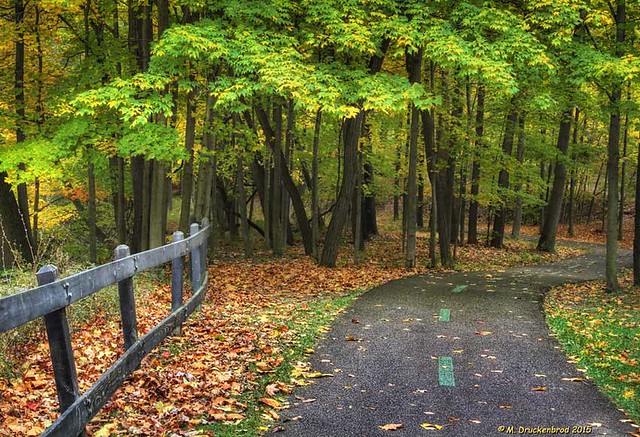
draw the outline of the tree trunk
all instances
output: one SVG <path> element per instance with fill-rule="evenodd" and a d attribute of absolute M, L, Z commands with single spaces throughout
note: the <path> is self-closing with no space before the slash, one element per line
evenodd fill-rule
<path fill-rule="evenodd" d="M 607 163 L 608 177 L 607 207 L 606 254 L 605 264 L 606 288 L 607 292 L 616 292 L 619 288 L 617 258 L 617 226 L 619 202 L 618 193 L 619 151 L 620 135 L 620 110 L 622 85 L 620 81 L 615 80 L 610 97 L 612 109 L 610 117 L 607 150 L 608 159 Z M 623 57 L 626 37 L 626 0 L 617 0 L 615 13 L 616 31 L 616 46 L 615 55 L 619 58 Z"/>
<path fill-rule="evenodd" d="M 333 210 L 331 220 L 325 238 L 325 242 L 320 259 L 320 264 L 324 266 L 331 267 L 335 266 L 341 239 L 342 230 L 346 222 L 350 205 L 355 189 L 356 179 L 358 146 L 364 113 L 360 112 L 355 117 L 345 120 L 343 126 L 344 170 L 342 182 L 336 204 Z"/>
<path fill-rule="evenodd" d="M 393 208 L 393 220 L 396 221 L 400 218 L 400 203 L 401 183 L 400 176 L 402 153 L 402 146 L 398 145 L 396 151 L 395 169 L 394 178 L 394 185 Z"/>
<path fill-rule="evenodd" d="M 209 217 L 211 205 L 211 197 L 213 178 L 213 164 L 215 149 L 215 139 L 212 131 L 213 127 L 213 108 L 215 101 L 215 97 L 208 94 L 206 102 L 204 125 L 204 131 L 202 139 L 205 153 L 204 157 L 200 159 L 196 189 L 195 202 L 195 217 L 200 223 L 203 217 Z"/>
<path fill-rule="evenodd" d="M 520 192 L 522 189 L 522 185 L 519 181 L 515 186 L 516 198 L 516 206 L 514 212 L 514 217 L 512 230 L 511 234 L 513 238 L 519 238 L 522 223 L 523 205 L 523 200 Z M 525 123 L 524 116 L 520 115 L 518 122 L 518 140 L 517 145 L 516 158 L 520 166 L 522 165 L 524 157 L 524 149 L 525 141 L 524 133 Z"/>
<path fill-rule="evenodd" d="M 601 162 L 599 168 L 591 199 L 588 210 L 587 217 L 587 224 L 591 223 L 593 215 L 593 210 L 595 206 L 595 203 L 597 195 L 597 191 L 602 174 L 602 170 L 604 166 L 604 162 Z"/>
<path fill-rule="evenodd" d="M 557 230 L 562 208 L 562 203 L 565 189 L 567 169 L 565 161 L 571 137 L 571 121 L 573 109 L 569 109 L 563 113 L 558 134 L 557 148 L 559 152 L 556 161 L 554 171 L 554 179 L 552 189 L 546 209 L 546 215 L 544 221 L 544 225 L 538 242 L 537 249 L 541 251 L 555 253 L 556 247 Z"/>
<path fill-rule="evenodd" d="M 345 120 L 343 124 L 344 154 L 344 174 L 331 219 L 325 238 L 325 242 L 320 259 L 320 265 L 331 267 L 335 266 L 339 248 L 342 231 L 347 219 L 350 202 L 355 190 L 355 172 L 357 168 L 357 159 L 358 145 L 364 119 L 364 112 L 360 111 L 355 117 Z M 381 45 L 381 55 L 372 55 L 368 65 L 368 74 L 374 74 L 380 71 L 385 54 L 390 44 L 390 40 L 384 40 Z"/>
<path fill-rule="evenodd" d="M 126 209 L 124 167 L 125 166 L 124 159 L 118 156 L 114 156 L 110 158 L 110 165 L 112 185 L 112 199 L 114 210 L 115 221 L 118 238 L 118 242 L 121 244 L 126 244 L 126 232 L 125 209 Z"/>
<path fill-rule="evenodd" d="M 292 178 L 290 171 L 283 153 L 281 149 L 277 144 L 275 133 L 269 121 L 267 112 L 260 108 L 256 108 L 256 113 L 265 137 L 268 147 L 272 150 L 274 157 L 279 156 L 280 167 L 279 177 L 274 179 L 279 180 L 287 191 L 296 215 L 297 223 L 301 233 L 305 254 L 310 255 L 313 253 L 313 243 L 312 232 L 301 195 Z M 275 189 L 268 192 L 269 199 L 264 199 L 270 210 L 277 202 L 272 200 L 275 193 Z M 274 212 L 267 215 L 270 221 L 277 216 Z M 271 226 L 275 231 L 275 226 Z"/>
<path fill-rule="evenodd" d="M 21 214 L 19 209 L 18 204 L 10 185 L 5 180 L 7 173 L 2 171 L 0 174 L 0 255 L 2 263 L 0 269 L 4 270 L 13 268 L 15 260 L 16 261 L 13 250 L 28 262 L 31 262 L 33 258 L 31 247 L 24 218 Z"/>
<path fill-rule="evenodd" d="M 575 207 L 574 205 L 576 197 L 576 188 L 577 156 L 574 151 L 573 156 L 570 183 L 569 191 L 568 212 L 568 234 L 570 238 L 574 238 L 575 234 L 574 225 Z M 574 122 L 573 139 L 572 141 L 574 148 L 578 145 L 579 116 L 580 112 L 578 107 L 575 111 Z"/>
<path fill-rule="evenodd" d="M 182 171 L 181 188 L 181 195 L 182 201 L 181 206 L 179 228 L 184 232 L 188 232 L 191 215 L 191 203 L 193 188 L 194 147 L 195 139 L 195 130 L 196 124 L 194 115 L 195 105 L 195 90 L 190 90 L 187 96 L 186 107 L 185 147 L 187 159 L 184 163 Z"/>
<path fill-rule="evenodd" d="M 618 221 L 618 235 L 617 237 L 618 241 L 623 241 L 624 233 L 623 234 L 624 226 L 624 214 L 625 196 L 626 166 L 626 162 L 628 142 L 628 125 L 629 119 L 628 112 L 625 117 L 623 140 L 623 157 L 621 169 L 620 180 L 620 199 Z"/>
<path fill-rule="evenodd" d="M 319 251 L 319 244 L 320 236 L 319 223 L 320 215 L 318 199 L 319 187 L 318 188 L 319 178 L 318 172 L 319 168 L 319 145 L 322 121 L 322 110 L 318 109 L 316 113 L 313 142 L 312 161 L 312 183 L 311 192 L 312 214 L 312 250 L 313 256 L 318 260 L 320 256 Z"/>
<path fill-rule="evenodd" d="M 165 243 L 165 232 L 163 216 L 166 215 L 166 206 L 165 202 L 166 192 L 166 171 L 165 166 L 161 161 L 154 160 L 149 162 L 152 167 L 152 171 L 150 188 L 149 217 L 149 250 L 161 246 Z"/>
<path fill-rule="evenodd" d="M 475 135 L 476 133 L 475 144 L 474 159 L 472 164 L 471 187 L 471 197 L 469 205 L 468 244 L 478 244 L 478 236 L 477 232 L 478 220 L 478 203 L 479 187 L 481 168 L 479 160 L 482 146 L 484 127 L 484 96 L 485 98 L 484 86 L 480 85 L 477 91 L 477 105 L 475 123 Z"/>
<path fill-rule="evenodd" d="M 87 148 L 88 170 L 88 189 L 89 193 L 88 206 L 89 241 L 89 261 L 94 264 L 97 264 L 97 236 L 96 232 L 97 222 L 96 197 L 96 190 L 95 167 L 93 161 L 93 152 L 92 148 Z"/>
<path fill-rule="evenodd" d="M 241 228 L 243 243 L 244 254 L 245 258 L 250 258 L 252 255 L 252 249 L 248 219 L 247 214 L 247 206 L 244 179 L 244 166 L 243 151 L 238 151 L 237 164 L 236 186 L 237 194 L 237 200 L 241 221 Z M 232 145 L 235 150 L 235 133 L 232 136 Z M 237 116 L 234 116 L 234 130 L 235 132 L 236 119 Z"/>
<path fill-rule="evenodd" d="M 509 188 L 509 171 L 503 163 L 498 178 L 498 193 L 501 198 L 500 203 L 495 211 L 492 236 L 490 244 L 492 247 L 499 248 L 503 247 L 504 237 L 504 232 L 506 221 L 507 206 L 506 203 L 506 192 Z M 512 108 L 506 118 L 505 131 L 502 147 L 503 156 L 511 156 L 516 128 L 518 114 L 515 108 Z M 510 105 L 514 106 L 514 100 L 513 98 Z"/>
<path fill-rule="evenodd" d="M 27 121 L 26 117 L 24 81 L 25 55 L 24 24 L 25 5 L 23 0 L 15 0 L 14 19 L 16 28 L 14 85 L 16 121 L 16 143 L 24 142 L 25 138 L 24 128 Z M 18 206 L 26 228 L 26 233 L 29 244 L 31 248 L 24 258 L 27 262 L 34 262 L 33 256 L 35 252 L 33 248 L 33 239 L 31 229 L 28 195 L 25 182 L 17 185 L 17 198 Z M 20 163 L 20 169 L 25 170 L 24 165 Z"/>
<path fill-rule="evenodd" d="M 378 234 L 376 207 L 376 199 L 372 187 L 374 180 L 374 168 L 370 158 L 372 155 L 372 146 L 370 129 L 365 124 L 365 136 L 367 137 L 366 146 L 366 159 L 363 160 L 363 182 L 362 213 L 362 231 L 363 241 L 367 241 L 373 236 Z"/>
<path fill-rule="evenodd" d="M 419 110 L 413 102 L 410 106 L 411 114 L 410 131 L 409 138 L 407 194 L 406 212 L 407 216 L 407 248 L 405 256 L 405 267 L 412 268 L 416 266 L 416 238 L 417 224 L 416 220 L 417 208 L 417 174 L 419 119 Z M 420 83 L 421 79 L 422 59 L 422 51 L 421 49 L 416 53 L 411 53 L 407 50 L 405 53 L 406 57 L 406 67 L 409 77 L 410 83 L 415 84 Z"/>
<path fill-rule="evenodd" d="M 634 286 L 640 286 L 640 143 L 638 143 L 638 147 L 636 173 L 635 202 L 634 232 L 633 253 L 633 280 Z"/>
<path fill-rule="evenodd" d="M 431 206 L 429 226 L 430 232 L 429 248 L 430 260 L 432 267 L 437 266 L 437 208 L 438 210 L 437 194 L 438 190 L 437 185 L 437 177 L 435 141 L 435 126 L 433 112 L 428 110 L 421 110 L 423 141 L 425 145 L 425 156 L 427 164 L 427 170 L 431 188 Z M 433 83 L 433 73 L 431 73 L 430 83 Z"/>

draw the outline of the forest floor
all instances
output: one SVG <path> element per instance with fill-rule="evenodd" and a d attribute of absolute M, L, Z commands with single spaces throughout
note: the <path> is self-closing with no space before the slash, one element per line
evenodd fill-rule
<path fill-rule="evenodd" d="M 267 253 L 257 251 L 251 260 L 242 259 L 237 244 L 219 248 L 215 262 L 209 266 L 210 282 L 208 296 L 200 311 L 185 324 L 183 337 L 171 337 L 144 360 L 140 369 L 133 374 L 89 426 L 90 435 L 252 435 L 266 430 L 267 424 L 279 418 L 280 401 L 275 398 L 311 378 L 321 376 L 296 362 L 306 360 L 315 340 L 326 332 L 326 325 L 360 293 L 390 280 L 434 271 L 427 266 L 427 234 L 419 234 L 418 252 L 419 266 L 414 269 L 404 269 L 398 232 L 386 232 L 368 244 L 363 263 L 354 266 L 351 248 L 344 247 L 337 269 L 321 268 L 294 247 L 281 259 L 271 259 Z M 5 356 L 12 368 L 0 374 L 0 436 L 39 435 L 58 415 L 51 365 L 41 326 L 36 324 L 25 332 L 7 333 L 10 356 Z M 94 306 L 94 315 L 73 326 L 73 343 L 81 391 L 87 389 L 115 361 L 122 350 L 116 304 Z M 579 249 L 562 247 L 556 255 L 537 253 L 533 242 L 509 240 L 503 250 L 474 246 L 462 246 L 457 249 L 458 265 L 467 270 L 504 269 L 511 266 L 541 263 L 577 255 Z M 163 285 L 139 287 L 137 296 L 139 333 L 143 334 L 169 313 L 170 292 L 165 269 Z"/>

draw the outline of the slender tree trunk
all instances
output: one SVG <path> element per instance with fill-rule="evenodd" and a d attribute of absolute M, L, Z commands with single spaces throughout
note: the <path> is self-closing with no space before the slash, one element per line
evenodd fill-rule
<path fill-rule="evenodd" d="M 293 154 L 295 138 L 294 135 L 295 117 L 294 102 L 290 99 L 287 103 L 287 110 L 285 140 L 284 162 L 287 169 L 293 169 Z M 291 245 L 295 244 L 291 225 L 290 216 L 291 199 L 287 189 L 283 186 L 282 191 L 282 202 L 283 200 L 282 218 L 286 240 L 286 244 Z"/>
<path fill-rule="evenodd" d="M 485 97 L 484 87 L 480 85 L 477 91 L 477 105 L 475 123 L 475 135 L 476 133 L 475 144 L 474 159 L 472 164 L 471 187 L 471 199 L 469 205 L 468 244 L 478 244 L 477 228 L 478 224 L 478 203 L 479 187 L 481 168 L 479 159 L 482 146 L 484 127 L 484 95 Z"/>
<path fill-rule="evenodd" d="M 96 188 L 95 169 L 93 161 L 93 151 L 91 147 L 87 151 L 89 152 L 87 157 L 89 162 L 88 165 L 88 189 L 89 193 L 88 206 L 89 240 L 89 261 L 94 264 L 97 264 L 97 229 L 96 231 L 97 224 L 96 195 Z"/>
<path fill-rule="evenodd" d="M 283 140 L 283 126 L 282 107 L 279 103 L 275 103 L 273 111 L 274 129 L 273 152 L 273 157 L 274 163 L 272 181 L 272 199 L 273 203 L 271 221 L 273 241 L 273 254 L 278 257 L 284 254 L 286 236 L 282 218 L 283 200 L 282 181 L 280 177 L 284 163 L 284 158 L 281 152 Z"/>
<path fill-rule="evenodd" d="M 402 155 L 402 146 L 398 145 L 396 152 L 395 168 L 394 179 L 394 185 L 393 208 L 393 220 L 395 221 L 399 219 L 401 183 L 400 176 L 401 163 Z"/>
<path fill-rule="evenodd" d="M 434 267 L 437 265 L 437 213 L 438 203 L 437 194 L 438 190 L 437 183 L 437 170 L 436 166 L 437 162 L 435 139 L 435 125 L 433 112 L 429 110 L 421 110 L 423 143 L 425 144 L 425 156 L 427 164 L 427 169 L 431 190 L 431 206 L 429 226 L 430 232 L 429 251 L 431 266 Z M 433 63 L 430 69 L 430 83 L 433 84 L 434 80 Z"/>
<path fill-rule="evenodd" d="M 24 142 L 25 138 L 24 128 L 27 121 L 26 116 L 26 108 L 24 84 L 25 52 L 24 29 L 23 31 L 24 23 L 25 3 L 21 0 L 14 0 L 14 20 L 16 28 L 15 53 L 15 74 L 14 78 L 15 108 L 17 121 L 15 133 L 16 135 L 16 143 Z M 29 252 L 23 254 L 24 259 L 30 263 L 34 261 L 33 239 L 31 229 L 27 188 L 25 183 L 20 183 L 17 187 L 17 201 L 21 216 L 25 227 L 27 238 L 30 248 Z M 20 163 L 20 169 L 25 171 L 25 166 Z"/>
<path fill-rule="evenodd" d="M 205 153 L 204 157 L 200 159 L 196 189 L 195 204 L 195 214 L 196 220 L 201 221 L 203 217 L 209 217 L 211 205 L 211 195 L 213 179 L 213 165 L 215 144 L 215 140 L 213 132 L 213 107 L 215 103 L 215 97 L 208 94 L 206 102 L 204 125 L 204 131 L 202 139 Z"/>
<path fill-rule="evenodd" d="M 609 124 L 609 132 L 607 148 L 608 159 L 607 163 L 608 177 L 607 207 L 606 254 L 605 264 L 606 288 L 607 292 L 616 292 L 619 288 L 618 278 L 617 251 L 618 228 L 617 226 L 619 202 L 618 191 L 619 153 L 620 133 L 620 112 L 622 88 L 622 82 L 615 79 L 610 98 L 612 109 Z M 616 44 L 615 54 L 619 59 L 624 55 L 626 39 L 626 4 L 625 0 L 617 0 L 615 13 L 616 31 Z"/>
<path fill-rule="evenodd" d="M 411 119 L 409 141 L 409 151 L 408 156 L 409 160 L 407 188 L 407 202 L 406 206 L 407 216 L 407 247 L 405 259 L 405 267 L 412 268 L 416 266 L 416 239 L 417 223 L 416 219 L 417 209 L 417 169 L 418 155 L 419 111 L 415 104 L 410 104 L 411 112 Z M 407 50 L 405 53 L 406 57 L 406 66 L 410 83 L 416 84 L 421 82 L 422 57 L 422 51 L 421 49 L 416 53 L 411 53 Z"/>
<path fill-rule="evenodd" d="M 601 162 L 599 168 L 591 199 L 588 210 L 587 217 L 587 224 L 591 223 L 593 215 L 593 210 L 595 206 L 596 197 L 597 195 L 597 191 L 601 177 L 604 166 L 604 162 Z"/>
<path fill-rule="evenodd" d="M 626 164 L 628 141 L 628 125 L 629 119 L 628 112 L 625 116 L 623 140 L 623 157 L 621 169 L 620 180 L 620 198 L 618 222 L 618 241 L 623 241 L 624 233 L 624 212 L 626 184 Z"/>
<path fill-rule="evenodd" d="M 273 153 L 274 157 L 278 156 L 280 161 L 280 172 L 278 178 L 269 178 L 272 180 L 278 180 L 286 190 L 295 212 L 298 226 L 302 237 L 305 254 L 311 255 L 313 251 L 313 241 L 312 232 L 301 195 L 293 180 L 283 152 L 277 145 L 277 140 L 276 131 L 271 126 L 268 115 L 263 108 L 256 108 L 257 116 L 265 137 L 268 146 Z M 268 193 L 268 199 L 265 198 L 265 203 L 269 211 L 278 202 L 274 201 L 275 187 L 270 190 L 265 189 L 265 197 Z M 277 216 L 274 211 L 270 214 L 266 214 L 265 219 L 268 217 L 269 223 Z M 270 229 L 267 225 L 265 221 L 265 228 Z M 270 227 L 275 230 L 275 225 Z M 275 164 L 273 170 L 275 173 Z M 252 121 L 248 122 L 253 125 Z"/>
<path fill-rule="evenodd" d="M 636 171 L 635 201 L 634 235 L 633 250 L 633 280 L 634 286 L 640 286 L 640 142 L 638 142 L 638 147 Z"/>
<path fill-rule="evenodd" d="M 363 171 L 362 160 L 363 162 L 362 152 L 358 152 L 357 160 L 356 179 L 356 186 L 352 212 L 354 224 L 353 228 L 354 244 L 354 264 L 358 265 L 361 261 L 362 253 L 364 249 L 364 240 L 362 232 L 362 191 Z"/>
<path fill-rule="evenodd" d="M 575 234 L 574 224 L 575 216 L 575 208 L 574 204 L 576 200 L 576 194 L 575 192 L 576 188 L 577 156 L 575 152 L 572 154 L 574 155 L 570 181 L 568 209 L 568 234 L 570 238 L 574 238 Z M 575 111 L 574 121 L 573 140 L 572 140 L 574 148 L 577 146 L 578 142 L 579 118 L 580 112 L 578 107 Z"/>
<path fill-rule="evenodd" d="M 355 172 L 357 168 L 357 159 L 358 145 L 364 119 L 364 112 L 360 111 L 355 117 L 345 120 L 343 124 L 344 154 L 344 174 L 343 179 L 325 238 L 325 242 L 319 263 L 324 266 L 333 267 L 336 263 L 342 231 L 346 222 L 351 199 L 355 190 Z M 380 71 L 386 50 L 390 44 L 390 40 L 383 40 L 381 49 L 382 55 L 374 55 L 370 60 L 368 67 L 369 74 L 374 74 Z"/>
<path fill-rule="evenodd" d="M 185 150 L 186 148 L 187 159 L 184 163 L 182 172 L 181 189 L 181 195 L 182 199 L 180 215 L 180 221 L 179 228 L 185 232 L 188 231 L 191 215 L 191 202 L 193 190 L 194 145 L 195 141 L 195 130 L 196 124 L 194 115 L 195 105 L 195 91 L 192 90 L 188 92 L 186 107 Z"/>
<path fill-rule="evenodd" d="M 165 166 L 161 161 L 154 160 L 149 162 L 152 167 L 152 171 L 150 187 L 149 218 L 149 250 L 161 246 L 165 243 L 165 232 L 163 216 L 166 215 L 166 205 L 165 201 L 166 193 L 166 171 Z"/>
<path fill-rule="evenodd" d="M 312 214 L 312 246 L 313 254 L 316 259 L 319 259 L 320 255 L 319 249 L 320 231 L 319 221 L 320 215 L 318 198 L 319 190 L 319 177 L 318 173 L 319 169 L 319 147 L 322 119 L 322 110 L 318 109 L 316 113 L 313 142 L 312 161 L 312 183 L 311 192 Z"/>
<path fill-rule="evenodd" d="M 553 185 L 547 206 L 544 224 L 537 247 L 541 251 L 554 253 L 556 249 L 557 230 L 562 208 L 563 197 L 565 189 L 567 169 L 565 161 L 571 137 L 571 121 L 573 109 L 569 109 L 563 113 L 558 136 L 557 148 L 559 152 L 555 164 Z"/>
<path fill-rule="evenodd" d="M 522 224 L 523 206 L 523 201 L 521 193 L 522 185 L 519 181 L 515 186 L 516 195 L 513 225 L 511 234 L 513 238 L 519 238 Z M 521 167 L 524 159 L 525 134 L 524 136 L 525 121 L 524 115 L 520 115 L 518 122 L 518 136 L 516 158 Z"/>
<path fill-rule="evenodd" d="M 143 176 L 145 164 L 144 160 L 142 156 L 133 156 L 131 159 L 131 166 L 130 164 L 133 198 L 133 231 L 132 240 L 130 244 L 133 254 L 142 251 L 143 213 L 143 201 L 144 193 L 143 189 L 144 181 L 144 176 Z"/>
<path fill-rule="evenodd" d="M 376 204 L 376 198 L 372 186 L 374 182 L 374 168 L 370 158 L 373 153 L 372 148 L 371 133 L 368 125 L 364 125 L 365 131 L 366 143 L 365 148 L 366 152 L 366 156 L 363 160 L 363 184 L 362 207 L 362 228 L 363 242 L 368 240 L 373 236 L 378 234 Z"/>
<path fill-rule="evenodd" d="M 244 179 L 245 175 L 244 168 L 244 163 L 243 150 L 237 150 L 237 165 L 236 183 L 237 193 L 237 202 L 239 210 L 241 222 L 241 228 L 243 243 L 244 254 L 245 258 L 250 258 L 253 252 L 250 237 L 250 232 L 247 214 L 247 205 Z M 237 139 L 235 134 L 238 116 L 234 114 L 233 119 L 232 150 L 236 150 L 237 146 L 236 141 Z"/>
<path fill-rule="evenodd" d="M 499 248 L 503 247 L 504 237 L 504 232 L 506 221 L 507 206 L 506 205 L 506 193 L 500 194 L 500 190 L 506 192 L 509 188 L 509 171 L 503 163 L 498 176 L 498 189 L 501 199 L 501 203 L 495 212 L 492 236 L 490 243 L 492 247 Z M 511 156 L 516 128 L 518 114 L 515 108 L 512 108 L 506 118 L 505 132 L 502 145 L 502 151 L 504 156 Z M 510 104 L 514 105 L 514 99 Z"/>
<path fill-rule="evenodd" d="M 344 174 L 337 201 L 332 213 L 332 217 L 326 235 L 324 245 L 320 260 L 321 265 L 334 268 L 339 248 L 342 230 L 346 222 L 351 200 L 355 191 L 357 164 L 357 156 L 359 140 L 364 113 L 360 112 L 356 117 L 345 120 L 343 130 L 344 162 Z"/>

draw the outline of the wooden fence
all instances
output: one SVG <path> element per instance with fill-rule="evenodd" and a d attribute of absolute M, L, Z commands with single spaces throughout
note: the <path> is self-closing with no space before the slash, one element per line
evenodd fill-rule
<path fill-rule="evenodd" d="M 172 243 L 151 250 L 131 255 L 126 244 L 116 247 L 114 261 L 59 280 L 57 267 L 50 265 L 44 266 L 37 273 L 38 287 L 16 294 L 0 298 L 0 333 L 42 317 L 45 321 L 61 415 L 42 435 L 66 437 L 85 434 L 85 427 L 107 402 L 130 374 L 138 368 L 143 358 L 148 354 L 169 334 L 181 331 L 181 325 L 200 304 L 205 296 L 208 278 L 206 267 L 207 237 L 210 229 L 204 221 L 202 230 L 198 224 L 191 224 L 189 237 L 185 239 L 182 232 L 174 232 Z M 83 395 L 79 393 L 75 364 L 66 312 L 66 307 L 112 284 L 117 284 L 118 288 L 125 352 Z M 172 294 L 171 314 L 138 340 L 133 283 L 132 277 L 141 272 L 170 262 L 172 266 L 171 273 Z M 181 259 L 190 253 L 192 297 L 183 304 L 183 264 Z"/>

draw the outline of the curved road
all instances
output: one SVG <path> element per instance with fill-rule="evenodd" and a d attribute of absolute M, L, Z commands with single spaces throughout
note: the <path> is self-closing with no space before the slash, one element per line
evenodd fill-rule
<path fill-rule="evenodd" d="M 573 382 L 562 379 L 582 376 L 567 359 L 545 325 L 542 303 L 544 293 L 550 286 L 604 277 L 603 248 L 594 248 L 590 254 L 552 264 L 508 269 L 504 271 L 424 275 L 393 281 L 376 288 L 362 296 L 346 311 L 338 317 L 310 360 L 314 370 L 335 375 L 315 380 L 315 384 L 295 390 L 290 399 L 290 408 L 281 412 L 282 420 L 272 428 L 273 435 L 303 437 L 363 437 L 383 435 L 485 436 L 518 435 L 568 430 L 568 435 L 595 435 L 624 436 L 633 431 L 623 415 L 589 382 Z M 387 424 L 403 424 L 397 431 L 385 431 L 378 427 Z M 425 423 L 444 427 L 424 430 L 421 425 Z M 620 264 L 629 264 L 629 253 L 625 252 Z"/>

